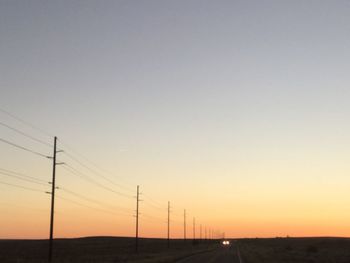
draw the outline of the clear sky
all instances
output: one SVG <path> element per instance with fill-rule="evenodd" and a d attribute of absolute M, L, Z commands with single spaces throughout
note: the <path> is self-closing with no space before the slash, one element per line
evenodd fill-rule
<path fill-rule="evenodd" d="M 137 183 L 145 195 L 141 204 L 141 236 L 164 236 L 166 232 L 166 206 L 169 199 L 172 207 L 172 236 L 180 237 L 182 233 L 182 214 L 185 207 L 188 211 L 189 232 L 192 218 L 196 217 L 198 224 L 226 232 L 226 236 L 242 237 L 269 236 L 350 236 L 350 176 L 350 73 L 350 1 L 303 1 L 208 1 L 204 0 L 156 1 L 28 1 L 0 0 L 0 102 L 1 108 L 59 138 L 58 146 L 66 152 L 59 154 L 59 159 L 95 181 L 92 183 L 68 171 L 69 167 L 63 165 L 57 168 L 57 184 L 75 193 L 58 191 L 55 236 L 64 237 L 95 235 L 134 235 L 134 197 Z M 51 161 L 0 142 L 0 168 L 17 172 L 43 180 L 43 186 L 0 173 L 0 238 L 46 238 L 48 234 L 50 195 L 43 193 L 50 190 L 45 184 L 51 177 Z M 1 124 L 0 138 L 48 155 L 52 154 L 51 148 L 23 136 Z M 1 122 L 51 144 L 54 138 L 27 126 L 0 111 Z M 98 186 L 95 182 L 128 195 L 124 197 Z M 9 184 L 43 190 L 36 192 L 19 188 Z M 120 188 L 99 176 L 100 175 L 124 186 Z M 87 168 L 70 158 L 69 154 L 91 169 Z M 82 155 L 100 168 L 83 159 Z"/>

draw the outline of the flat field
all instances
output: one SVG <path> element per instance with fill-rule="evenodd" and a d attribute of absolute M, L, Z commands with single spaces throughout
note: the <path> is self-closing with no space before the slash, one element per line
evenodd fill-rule
<path fill-rule="evenodd" d="M 245 239 L 239 240 L 239 244 L 240 250 L 244 263 L 350 263 L 350 238 L 273 238 L 271 239 Z"/>
<path fill-rule="evenodd" d="M 114 262 L 138 262 L 143 263 L 152 262 L 172 262 L 190 255 L 196 253 L 213 249 L 218 246 L 217 242 L 204 242 L 193 244 L 192 240 L 171 240 L 169 249 L 167 246 L 167 241 L 163 239 L 153 239 L 143 238 L 139 240 L 139 252 L 135 254 L 135 241 L 133 238 L 113 237 L 87 237 L 85 238 L 63 239 L 54 239 L 53 263 L 70 262 L 78 263 L 79 262 L 107 262 L 105 263 Z M 0 263 L 20 263 L 24 262 L 33 263 L 47 262 L 48 254 L 48 240 L 0 240 Z"/>
<path fill-rule="evenodd" d="M 215 258 L 225 258 L 219 253 L 225 253 L 226 249 L 218 249 L 222 245 L 217 241 L 204 241 L 193 244 L 191 240 L 185 242 L 182 240 L 171 240 L 170 248 L 167 248 L 167 241 L 163 239 L 140 239 L 139 246 L 139 253 L 135 254 L 135 241 L 133 238 L 111 237 L 85 237 L 87 238 L 63 239 L 58 239 L 54 240 L 54 250 L 53 263 L 73 262 L 78 263 L 84 262 L 89 263 L 95 262 L 108 263 L 128 262 L 135 263 L 149 263 L 184 262 L 180 259 L 186 259 L 185 262 L 200 262 L 197 258 L 204 258 L 209 261 L 209 258 L 204 255 L 215 255 Z M 238 262 L 237 247 L 238 246 L 243 263 L 350 263 L 350 238 L 276 238 L 262 239 L 258 239 L 241 239 L 233 241 L 230 250 L 235 256 L 235 262 Z M 33 263 L 47 262 L 48 248 L 48 240 L 0 240 L 0 263 L 20 263 L 24 262 Z M 213 253 L 207 253 L 201 254 L 206 251 L 213 251 Z M 224 260 L 221 262 L 231 262 L 231 260 Z M 213 260 L 209 262 L 217 262 Z"/>

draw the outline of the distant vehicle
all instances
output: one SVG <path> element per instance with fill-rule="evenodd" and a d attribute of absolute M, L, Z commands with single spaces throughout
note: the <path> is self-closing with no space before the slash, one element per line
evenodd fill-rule
<path fill-rule="evenodd" d="M 229 240 L 224 240 L 221 242 L 223 246 L 229 246 L 231 244 Z"/>

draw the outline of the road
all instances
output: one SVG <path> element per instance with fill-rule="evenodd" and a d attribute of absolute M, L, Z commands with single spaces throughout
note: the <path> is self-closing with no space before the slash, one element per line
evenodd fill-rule
<path fill-rule="evenodd" d="M 191 256 L 176 262 L 177 263 L 204 263 L 202 262 L 211 263 L 243 263 L 240 258 L 239 253 L 237 250 L 236 246 L 233 246 L 229 247 L 225 247 L 219 248 L 213 251 L 203 253 Z"/>

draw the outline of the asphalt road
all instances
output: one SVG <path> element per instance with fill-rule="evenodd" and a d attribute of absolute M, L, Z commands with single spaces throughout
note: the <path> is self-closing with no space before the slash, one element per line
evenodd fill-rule
<path fill-rule="evenodd" d="M 179 263 L 204 263 L 202 262 L 211 263 L 244 263 L 240 261 L 239 253 L 237 250 L 236 246 L 232 246 L 230 247 L 223 247 L 212 251 L 199 254 L 188 257 L 179 261 L 176 262 Z"/>

